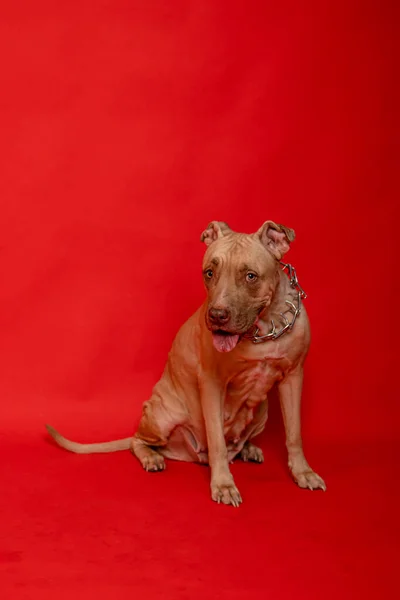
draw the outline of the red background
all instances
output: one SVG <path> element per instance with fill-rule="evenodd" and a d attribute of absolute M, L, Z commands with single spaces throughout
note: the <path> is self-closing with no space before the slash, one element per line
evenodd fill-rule
<path fill-rule="evenodd" d="M 2 8 L 0 23 L 1 74 L 0 239 L 1 404 L 0 589 L 4 598 L 110 598 L 114 597 L 246 599 L 394 597 L 398 493 L 398 390 L 394 383 L 398 358 L 395 248 L 398 226 L 394 175 L 397 164 L 394 2 L 342 2 L 104 1 L 56 2 L 13 2 Z M 203 300 L 200 233 L 211 219 L 225 220 L 236 230 L 253 231 L 269 218 L 295 228 L 298 237 L 289 255 L 310 298 L 306 302 L 314 333 L 304 389 L 304 433 L 306 454 L 314 467 L 327 480 L 327 494 L 298 490 L 289 479 L 277 403 L 260 442 L 267 458 L 263 466 L 235 464 L 232 469 L 245 502 L 239 510 L 215 505 L 209 498 L 208 468 L 169 462 L 165 475 L 147 475 L 129 454 L 84 457 L 65 453 L 48 443 L 42 426 L 48 421 L 69 436 L 87 442 L 131 435 L 138 421 L 142 404 L 161 373 L 175 331 Z"/>

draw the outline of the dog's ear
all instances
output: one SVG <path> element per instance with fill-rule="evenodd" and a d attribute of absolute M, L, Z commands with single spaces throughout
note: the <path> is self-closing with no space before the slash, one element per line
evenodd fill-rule
<path fill-rule="evenodd" d="M 289 249 L 290 248 L 290 244 L 295 238 L 295 231 L 283 225 L 274 223 L 273 221 L 266 221 L 258 231 L 257 233 L 263 245 L 274 255 L 277 260 L 280 260 Z"/>
<path fill-rule="evenodd" d="M 208 246 L 213 242 L 222 237 L 231 231 L 230 227 L 224 222 L 218 221 L 212 221 L 203 232 L 200 239 L 203 242 Z"/>

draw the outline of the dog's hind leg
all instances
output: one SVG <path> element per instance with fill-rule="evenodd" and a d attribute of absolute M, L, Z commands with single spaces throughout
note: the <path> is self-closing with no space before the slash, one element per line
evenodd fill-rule
<path fill-rule="evenodd" d="M 171 404 L 167 409 L 163 398 L 156 393 L 149 400 L 143 404 L 142 415 L 138 429 L 132 439 L 130 448 L 132 453 L 136 456 L 146 471 L 161 471 L 165 469 L 165 462 L 162 451 L 167 445 L 171 433 L 177 426 L 183 422 L 185 415 L 175 403 Z"/>
<path fill-rule="evenodd" d="M 246 442 L 244 446 L 238 456 L 242 461 L 247 462 L 251 462 L 260 463 L 264 462 L 264 458 L 262 450 L 250 442 Z"/>
<path fill-rule="evenodd" d="M 262 450 L 253 444 L 250 440 L 260 434 L 264 430 L 268 415 L 268 400 L 266 399 L 260 403 L 257 409 L 256 414 L 252 422 L 247 427 L 242 437 L 242 442 L 240 451 L 235 456 L 245 462 L 251 461 L 252 462 L 260 463 L 264 462 L 264 458 Z"/>
<path fill-rule="evenodd" d="M 165 469 L 165 461 L 163 455 L 159 453 L 156 449 L 151 447 L 143 440 L 135 436 L 134 436 L 131 443 L 131 450 L 133 454 L 137 457 L 145 470 L 152 472 L 157 471 L 161 471 Z"/>

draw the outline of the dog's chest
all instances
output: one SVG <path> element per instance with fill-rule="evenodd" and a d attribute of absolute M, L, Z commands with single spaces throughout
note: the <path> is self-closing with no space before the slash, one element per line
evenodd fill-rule
<path fill-rule="evenodd" d="M 239 372 L 232 377 L 227 387 L 225 401 L 225 433 L 229 439 L 235 440 L 239 438 L 245 428 L 253 420 L 255 408 L 266 399 L 267 393 L 275 383 L 281 379 L 283 375 L 279 361 L 262 360 L 249 362 Z"/>

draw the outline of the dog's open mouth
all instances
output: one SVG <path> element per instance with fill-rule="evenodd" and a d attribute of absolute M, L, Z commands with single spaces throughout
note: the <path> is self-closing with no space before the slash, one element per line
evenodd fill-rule
<path fill-rule="evenodd" d="M 229 352 L 235 348 L 239 340 L 239 335 L 235 334 L 222 330 L 217 330 L 212 332 L 213 344 L 217 351 L 222 352 Z"/>

